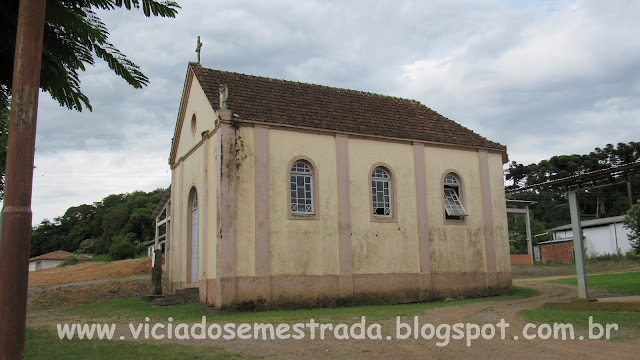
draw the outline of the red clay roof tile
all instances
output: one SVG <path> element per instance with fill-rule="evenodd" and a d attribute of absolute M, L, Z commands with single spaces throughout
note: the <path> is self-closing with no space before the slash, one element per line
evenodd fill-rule
<path fill-rule="evenodd" d="M 214 110 L 219 107 L 219 84 L 227 84 L 229 93 L 227 103 L 229 108 L 242 119 L 268 123 L 307 127 L 324 130 L 390 137 L 403 139 L 501 150 L 506 151 L 506 146 L 488 140 L 465 127 L 441 115 L 417 101 L 413 100 L 333 87 L 275 79 L 204 68 L 198 63 L 189 63 Z"/>

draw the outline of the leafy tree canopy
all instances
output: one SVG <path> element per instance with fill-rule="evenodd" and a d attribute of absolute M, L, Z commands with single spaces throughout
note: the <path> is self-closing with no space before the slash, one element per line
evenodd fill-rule
<path fill-rule="evenodd" d="M 139 66 L 130 60 L 108 40 L 109 33 L 107 27 L 97 15 L 98 10 L 113 10 L 119 8 L 141 10 L 145 16 L 175 17 L 180 6 L 173 1 L 139 0 L 48 0 L 46 8 L 40 88 L 46 91 L 63 106 L 80 111 L 84 108 L 92 109 L 88 98 L 80 89 L 79 71 L 84 71 L 87 64 L 94 65 L 96 57 L 104 60 L 115 73 L 136 89 L 147 85 L 149 80 L 140 70 Z M 5 107 L 11 92 L 19 0 L 8 0 L 0 16 L 0 31 L 3 35 L 0 39 L 0 106 Z"/>
<path fill-rule="evenodd" d="M 608 144 L 602 148 L 597 148 L 588 154 L 559 155 L 533 164 L 525 165 L 512 161 L 505 173 L 505 178 L 510 184 L 504 187 L 509 190 L 548 181 L 608 168 L 619 165 L 634 162 L 640 159 L 640 142 L 631 142 L 614 145 Z M 531 208 L 531 222 L 533 235 L 545 233 L 548 229 L 570 223 L 569 207 L 566 194 L 546 191 L 528 190 L 506 195 L 509 199 L 529 200 L 537 202 Z M 623 215 L 629 210 L 630 206 L 627 184 L 624 183 L 608 187 L 583 191 L 579 193 L 580 212 L 583 219 L 599 218 Z M 511 240 L 512 252 L 522 252 L 526 250 L 524 219 L 520 216 L 508 216 L 509 234 Z M 637 195 L 640 190 L 640 175 L 635 175 L 630 178 L 632 193 L 632 200 L 637 199 Z M 551 239 L 547 234 L 533 239 L 534 243 Z"/>
<path fill-rule="evenodd" d="M 53 221 L 46 219 L 33 229 L 32 234 L 31 257 L 57 250 L 63 250 L 71 252 L 78 250 L 81 242 L 87 239 L 94 240 L 89 252 L 96 254 L 104 254 L 110 252 L 114 244 L 124 242 L 128 244 L 116 246 L 113 254 L 132 256 L 131 252 L 144 250 L 144 244 L 154 238 L 155 234 L 154 222 L 150 217 L 153 210 L 161 200 L 166 190 L 162 189 L 157 189 L 148 193 L 141 191 L 130 193 L 109 195 L 99 202 L 71 207 L 62 216 L 54 218 Z"/>
<path fill-rule="evenodd" d="M 633 248 L 636 252 L 640 254 L 640 200 L 628 211 L 624 221 L 624 227 L 630 230 L 629 239 L 631 242 Z"/>

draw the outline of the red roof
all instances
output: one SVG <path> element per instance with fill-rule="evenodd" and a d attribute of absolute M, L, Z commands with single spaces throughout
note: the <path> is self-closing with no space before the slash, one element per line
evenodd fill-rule
<path fill-rule="evenodd" d="M 229 110 L 238 115 L 238 121 L 245 120 L 367 135 L 380 136 L 410 140 L 493 149 L 506 152 L 506 146 L 488 140 L 465 127 L 443 116 L 417 101 L 365 92 L 242 74 L 205 68 L 196 62 L 189 65 L 202 87 L 212 107 L 219 109 L 219 84 L 227 84 L 229 92 L 227 102 Z"/>
<path fill-rule="evenodd" d="M 31 258 L 30 261 L 39 260 L 64 260 L 69 257 L 75 257 L 81 260 L 91 260 L 91 257 L 59 250 Z"/>

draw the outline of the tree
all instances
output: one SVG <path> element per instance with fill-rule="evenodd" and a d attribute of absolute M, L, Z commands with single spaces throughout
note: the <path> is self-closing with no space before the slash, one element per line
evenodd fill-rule
<path fill-rule="evenodd" d="M 0 200 L 2 200 L 4 196 L 4 187 L 5 175 L 6 161 L 7 145 L 8 137 L 9 119 L 10 109 L 8 105 L 4 105 L 0 104 Z M 3 103 L 2 99 L 0 99 L 0 103 Z"/>
<path fill-rule="evenodd" d="M 63 106 L 80 111 L 85 107 L 91 110 L 89 99 L 80 89 L 79 70 L 85 71 L 85 64 L 93 65 L 95 61 L 94 56 L 103 59 L 114 72 L 136 89 L 147 85 L 149 80 L 140 70 L 139 66 L 130 60 L 109 41 L 107 27 L 97 15 L 96 10 L 112 10 L 123 7 L 128 10 L 141 8 L 145 16 L 175 17 L 179 5 L 172 1 L 140 0 L 49 0 L 46 8 L 40 88 L 47 92 Z M 19 0 L 9 0 L 7 4 L 3 4 L 3 11 L 0 15 L 0 30 L 3 35 L 0 40 L 0 105 L 5 108 L 11 92 Z"/>
<path fill-rule="evenodd" d="M 109 34 L 106 26 L 96 14 L 96 10 L 112 10 L 123 7 L 129 10 L 141 8 L 145 16 L 175 17 L 180 6 L 174 1 L 140 0 L 49 0 L 46 7 L 40 84 L 40 88 L 48 93 L 63 106 L 80 111 L 85 107 L 92 110 L 89 98 L 80 90 L 79 70 L 85 71 L 85 64 L 95 65 L 94 55 L 104 60 L 115 73 L 136 89 L 147 85 L 149 80 L 140 70 L 139 66 L 130 60 L 111 43 L 108 38 Z M 16 33 L 19 4 L 20 0 L 9 0 L 3 7 L 3 11 L 0 15 L 0 31 L 3 35 L 0 39 L 0 200 L 3 200 L 9 116 L 9 99 L 12 88 Z"/>
<path fill-rule="evenodd" d="M 535 164 L 524 165 L 513 161 L 505 173 L 506 181 L 512 181 L 511 185 L 506 186 L 507 190 L 520 188 L 526 186 L 609 168 L 613 166 L 630 163 L 640 159 L 640 142 L 628 142 L 615 145 L 609 144 L 602 148 L 597 148 L 588 154 L 559 155 Z M 580 212 L 584 218 L 593 218 L 615 216 L 623 214 L 629 209 L 629 197 L 626 184 L 622 183 L 610 187 L 585 190 L 580 195 Z M 512 198 L 537 201 L 536 205 L 532 208 L 534 217 L 549 227 L 562 225 L 570 221 L 567 200 L 565 194 L 535 190 L 536 191 L 522 191 L 514 194 Z M 640 189 L 640 173 L 629 177 L 632 189 Z"/>
<path fill-rule="evenodd" d="M 627 213 L 625 218 L 623 222 L 624 223 L 624 227 L 630 230 L 629 239 L 631 242 L 633 248 L 636 252 L 640 254 L 640 200 L 635 204 L 633 205 Z"/>

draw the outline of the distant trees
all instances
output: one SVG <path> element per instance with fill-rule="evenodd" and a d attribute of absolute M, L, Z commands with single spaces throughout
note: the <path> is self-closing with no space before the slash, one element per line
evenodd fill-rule
<path fill-rule="evenodd" d="M 165 189 L 157 189 L 148 193 L 141 191 L 124 194 L 109 195 L 102 200 L 91 205 L 86 204 L 72 207 L 67 210 L 63 216 L 54 218 L 53 221 L 46 219 L 33 229 L 32 234 L 31 257 L 57 250 L 63 250 L 72 252 L 78 249 L 81 242 L 87 239 L 94 239 L 93 244 L 89 250 L 95 254 L 109 254 L 117 258 L 132 257 L 144 249 L 144 243 L 153 239 L 155 232 L 153 221 L 150 217 L 153 211 L 163 196 Z"/>
<path fill-rule="evenodd" d="M 623 164 L 634 162 L 640 159 L 640 142 L 628 142 L 615 145 L 609 144 L 602 148 L 597 148 L 588 154 L 558 155 L 531 165 L 525 165 L 512 161 L 505 173 L 506 180 L 511 183 L 504 188 L 507 190 L 516 189 L 521 187 L 604 169 Z M 570 223 L 569 207 L 566 194 L 553 192 L 537 191 L 523 191 L 513 194 L 507 194 L 507 198 L 536 201 L 535 205 L 531 207 L 532 221 L 532 231 L 534 235 L 544 233 L 547 229 Z M 579 194 L 580 202 L 580 212 L 584 219 L 624 215 L 630 207 L 630 203 L 626 183 L 603 188 L 584 191 Z M 521 216 L 510 216 L 508 221 L 510 236 L 512 243 L 512 251 L 524 251 L 524 222 Z M 640 189 L 640 174 L 630 177 L 631 186 L 633 194 L 637 194 Z M 547 235 L 534 239 L 540 241 L 550 239 Z"/>
<path fill-rule="evenodd" d="M 640 199 L 636 204 L 631 207 L 626 216 L 624 220 L 624 227 L 630 230 L 629 240 L 630 239 L 632 246 L 636 252 L 640 254 Z"/>

